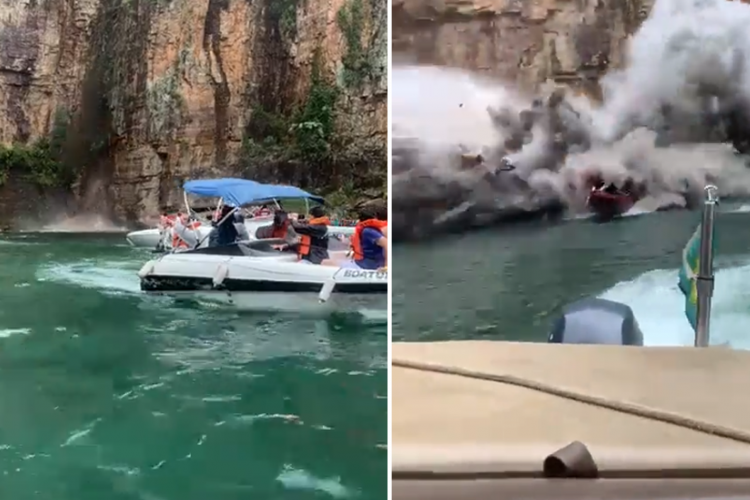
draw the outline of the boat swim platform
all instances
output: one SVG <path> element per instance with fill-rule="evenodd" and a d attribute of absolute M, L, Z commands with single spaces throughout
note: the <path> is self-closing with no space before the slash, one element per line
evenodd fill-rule
<path fill-rule="evenodd" d="M 521 343 L 497 341 L 455 341 L 431 343 L 392 343 L 392 451 L 394 499 L 502 498 L 711 498 L 750 497 L 750 352 L 721 347 L 639 347 Z"/>

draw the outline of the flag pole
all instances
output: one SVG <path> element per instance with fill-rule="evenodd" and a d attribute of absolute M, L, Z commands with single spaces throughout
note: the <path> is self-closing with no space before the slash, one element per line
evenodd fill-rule
<path fill-rule="evenodd" d="M 705 189 L 705 197 L 701 228 L 701 238 L 699 268 L 696 279 L 697 297 L 696 325 L 695 336 L 695 347 L 707 347 L 709 343 L 711 306 L 714 284 L 713 261 L 714 229 L 715 209 L 718 202 L 717 187 L 709 184 Z"/>

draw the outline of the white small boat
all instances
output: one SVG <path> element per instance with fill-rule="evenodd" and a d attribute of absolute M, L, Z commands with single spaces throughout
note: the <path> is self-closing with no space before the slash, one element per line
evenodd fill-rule
<path fill-rule="evenodd" d="M 130 232 L 125 236 L 128 243 L 135 247 L 149 248 L 153 249 L 158 247 L 167 249 L 171 249 L 171 243 L 173 228 L 163 227 L 160 227 Z M 245 224 L 250 239 L 254 239 L 255 232 L 259 227 L 273 223 L 273 216 L 265 216 L 250 219 L 246 219 Z M 194 233 L 194 239 L 203 247 L 207 246 L 208 242 L 208 238 L 212 229 L 210 223 L 203 222 L 195 229 L 190 231 Z M 334 226 L 332 235 L 337 232 Z"/>
<path fill-rule="evenodd" d="M 299 312 L 355 312 L 372 315 L 387 310 L 388 272 L 344 268 L 299 262 L 295 254 L 275 250 L 272 245 L 284 242 L 280 240 L 257 240 L 222 247 L 204 248 L 163 255 L 146 263 L 139 272 L 142 291 L 152 294 L 164 294 L 179 298 L 187 298 L 233 306 L 242 310 L 269 310 Z M 344 258 L 344 252 L 331 252 L 331 258 Z"/>
<path fill-rule="evenodd" d="M 251 180 L 226 178 L 220 179 L 188 181 L 184 186 L 184 200 L 187 213 L 195 216 L 195 211 L 191 208 L 187 194 L 217 198 L 219 207 L 224 203 L 230 203 L 238 209 L 251 204 L 274 204 L 280 208 L 279 201 L 287 199 L 304 199 L 308 207 L 311 200 L 318 203 L 324 203 L 324 199 L 292 186 L 261 184 Z M 165 226 L 129 232 L 126 236 L 126 241 L 134 247 L 155 249 L 159 248 L 170 249 L 173 229 Z M 206 247 L 212 227 L 210 221 L 200 221 L 200 225 L 188 235 L 189 241 L 195 241 L 199 247 Z M 273 214 L 244 219 L 249 239 L 253 240 L 256 231 L 259 227 L 273 223 Z M 355 227 L 329 226 L 328 231 L 330 235 L 352 236 Z M 178 230 L 183 234 L 183 229 Z"/>

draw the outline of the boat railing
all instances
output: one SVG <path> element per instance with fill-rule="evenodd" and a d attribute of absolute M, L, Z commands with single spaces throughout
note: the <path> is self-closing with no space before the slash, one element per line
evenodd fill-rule
<path fill-rule="evenodd" d="M 714 286 L 713 252 L 714 238 L 715 210 L 718 203 L 718 188 L 712 184 L 704 187 L 705 195 L 701 226 L 701 238 L 699 254 L 699 267 L 696 278 L 697 303 L 695 336 L 694 343 L 695 347 L 708 347 L 710 338 L 710 318 L 712 298 Z"/>

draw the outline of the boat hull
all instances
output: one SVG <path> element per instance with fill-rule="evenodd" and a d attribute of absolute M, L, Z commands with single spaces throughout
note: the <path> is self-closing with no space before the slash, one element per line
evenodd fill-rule
<path fill-rule="evenodd" d="M 256 257 L 244 255 L 213 254 L 214 251 L 234 251 L 244 246 L 238 244 L 236 248 L 203 250 L 168 254 L 145 264 L 139 273 L 141 280 L 141 290 L 147 293 L 166 295 L 179 299 L 189 299 L 229 306 L 248 311 L 282 311 L 326 314 L 335 311 L 345 311 L 386 316 L 387 308 L 388 274 L 382 272 L 298 263 L 295 254 L 271 253 Z M 344 257 L 342 253 L 332 257 Z"/>
<path fill-rule="evenodd" d="M 140 248 L 156 248 L 161 240 L 162 237 L 159 229 L 148 229 L 144 230 L 134 231 L 126 234 L 126 241 L 132 246 Z"/>
<path fill-rule="evenodd" d="M 621 216 L 632 208 L 635 204 L 635 200 L 632 196 L 624 194 L 614 194 L 601 191 L 595 191 L 590 193 L 587 203 L 589 210 L 597 217 L 604 220 L 609 220 Z"/>
<path fill-rule="evenodd" d="M 218 290 L 205 290 L 203 291 L 183 291 L 147 292 L 153 295 L 162 295 L 174 298 L 179 301 L 189 301 L 224 307 L 229 307 L 238 311 L 249 312 L 269 312 L 300 313 L 313 316 L 325 316 L 338 312 L 359 314 L 366 317 L 383 321 L 387 321 L 387 293 L 380 296 L 373 294 L 337 294 L 325 303 L 321 303 L 317 292 L 298 292 L 294 293 L 282 292 L 234 292 Z"/>

